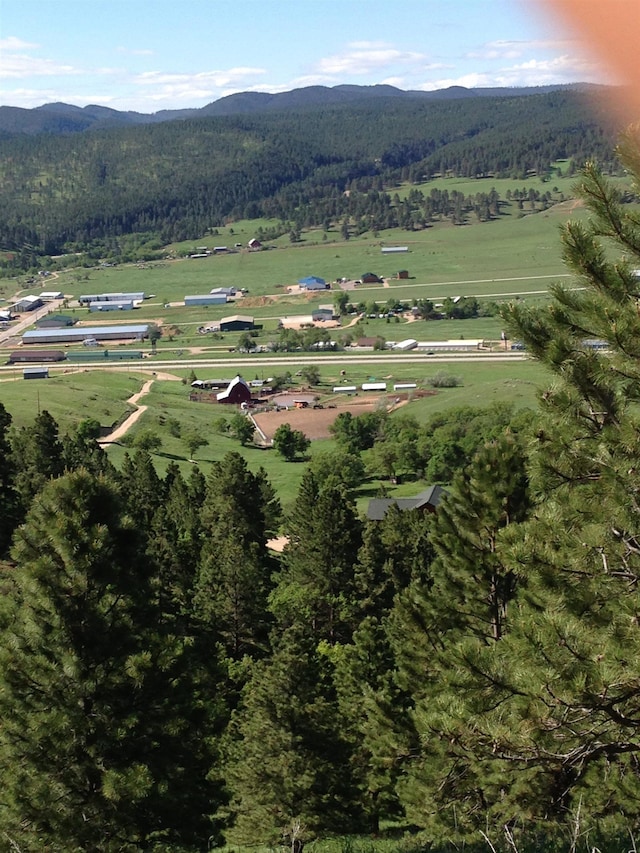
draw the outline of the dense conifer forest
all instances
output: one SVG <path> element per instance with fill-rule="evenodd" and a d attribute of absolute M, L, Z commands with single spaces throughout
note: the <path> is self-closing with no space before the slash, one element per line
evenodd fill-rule
<path fill-rule="evenodd" d="M 91 250 L 98 256 L 113 253 L 124 235 L 138 234 L 160 246 L 173 241 L 199 238 L 209 230 L 235 218 L 276 218 L 294 229 L 344 223 L 379 230 L 391 227 L 427 227 L 434 212 L 433 204 L 414 200 L 409 217 L 392 203 L 392 187 L 407 180 L 430 199 L 428 180 L 435 175 L 552 178 L 552 165 L 561 159 L 564 173 L 572 174 L 592 156 L 606 169 L 613 168 L 614 133 L 612 125 L 595 103 L 576 90 L 509 96 L 423 102 L 382 97 L 347 104 L 291 109 L 285 112 L 202 118 L 67 134 L 1 134 L 0 139 L 0 249 L 16 254 L 18 268 L 30 268 L 39 256 Z"/>

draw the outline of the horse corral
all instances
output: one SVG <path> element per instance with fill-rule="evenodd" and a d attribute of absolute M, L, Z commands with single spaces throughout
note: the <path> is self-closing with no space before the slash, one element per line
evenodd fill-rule
<path fill-rule="evenodd" d="M 256 413 L 253 418 L 261 431 L 270 441 L 279 425 L 287 423 L 294 429 L 301 430 L 311 441 L 331 437 L 330 427 L 340 413 L 349 412 L 354 416 L 383 409 L 389 411 L 407 402 L 410 396 L 406 393 L 401 394 L 369 396 L 365 398 L 338 400 L 334 403 L 324 403 L 322 408 L 298 408 L 292 407 L 286 410 L 282 410 Z M 431 393 L 423 391 L 419 394 Z"/>

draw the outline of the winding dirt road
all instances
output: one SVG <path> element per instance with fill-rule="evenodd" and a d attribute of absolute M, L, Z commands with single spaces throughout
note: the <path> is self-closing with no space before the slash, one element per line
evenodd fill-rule
<path fill-rule="evenodd" d="M 120 440 L 137 421 L 148 408 L 145 404 L 139 405 L 139 400 L 149 393 L 155 379 L 159 379 L 173 381 L 181 381 L 179 376 L 167 373 L 161 373 L 150 379 L 145 382 L 140 390 L 127 399 L 127 403 L 136 407 L 135 411 L 130 414 L 117 428 L 98 440 L 98 445 L 103 446 L 115 443 Z"/>

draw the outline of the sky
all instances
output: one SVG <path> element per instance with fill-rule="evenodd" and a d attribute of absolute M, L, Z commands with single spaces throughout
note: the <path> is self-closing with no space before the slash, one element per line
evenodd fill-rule
<path fill-rule="evenodd" d="M 165 109 L 197 108 L 235 92 L 254 91 L 275 93 L 312 85 L 389 84 L 405 90 L 434 90 L 456 85 L 469 87 L 526 86 L 576 82 L 617 82 L 561 21 L 535 0 L 229 0 L 0 0 L 0 104 L 28 108 L 57 101 L 81 106 L 97 104 L 117 109 L 151 113 Z"/>

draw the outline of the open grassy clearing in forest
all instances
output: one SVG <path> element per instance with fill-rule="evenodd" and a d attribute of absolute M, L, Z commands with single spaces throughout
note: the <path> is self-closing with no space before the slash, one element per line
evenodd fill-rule
<path fill-rule="evenodd" d="M 285 462 L 274 450 L 240 446 L 239 442 L 217 431 L 216 420 L 230 417 L 238 409 L 217 404 L 189 402 L 189 388 L 181 382 L 155 378 L 148 393 L 139 402 L 147 407 L 128 435 L 132 442 L 142 433 L 148 430 L 161 438 L 161 446 L 152 456 L 161 475 L 170 462 L 176 462 L 187 476 L 192 467 L 183 438 L 174 434 L 177 423 L 181 437 L 192 431 L 204 436 L 210 443 L 196 452 L 195 461 L 205 474 L 230 450 L 242 454 L 253 471 L 263 466 L 284 504 L 294 500 L 305 464 Z M 336 401 L 331 389 L 342 380 L 359 386 L 366 381 L 386 381 L 390 389 L 394 381 L 414 381 L 425 387 L 436 372 L 447 372 L 459 378 L 462 384 L 453 388 L 440 389 L 435 395 L 412 400 L 396 411 L 415 416 L 422 424 L 439 411 L 459 406 L 484 406 L 496 402 L 512 403 L 516 407 L 535 407 L 537 391 L 548 384 L 549 376 L 533 361 L 493 364 L 415 364 L 397 363 L 349 366 L 343 378 L 337 365 L 323 365 L 320 359 L 321 384 L 311 390 L 322 400 Z M 0 399 L 17 427 L 28 426 L 40 410 L 48 410 L 57 421 L 62 435 L 83 419 L 94 418 L 104 427 L 112 426 L 125 418 L 134 409 L 126 402 L 154 374 L 135 370 L 120 369 L 53 373 L 48 381 L 26 382 L 16 378 L 0 382 Z M 375 478 L 365 482 L 358 492 L 359 505 L 377 492 L 382 484 L 391 495 L 402 496 L 414 493 L 417 483 L 407 483 L 397 486 Z M 120 443 L 107 447 L 109 456 L 118 468 L 129 448 Z M 312 441 L 309 453 L 311 457 L 335 446 L 332 438 Z M 199 378 L 231 378 L 223 368 L 204 368 L 196 371 Z M 184 379 L 191 371 L 181 370 L 174 373 Z M 257 374 L 246 372 L 245 377 L 249 381 Z M 367 398 L 361 391 L 357 401 Z M 336 416 L 341 409 L 331 410 Z"/>
<path fill-rule="evenodd" d="M 235 348 L 240 333 L 200 334 L 199 329 L 215 324 L 223 317 L 236 313 L 253 315 L 259 328 L 255 344 L 266 345 L 276 338 L 279 318 L 309 314 L 314 306 L 333 301 L 338 289 L 307 294 L 288 294 L 285 290 L 306 274 L 320 275 L 329 281 L 348 276 L 361 276 L 366 270 L 389 277 L 400 269 L 407 269 L 410 277 L 406 280 L 388 279 L 384 285 L 359 286 L 347 293 L 352 304 L 376 302 L 382 307 L 389 299 L 412 300 L 427 298 L 437 303 L 449 297 L 472 296 L 486 302 L 514 299 L 543 300 L 552 282 L 571 282 L 564 270 L 558 228 L 571 215 L 584 216 L 584 210 L 571 210 L 572 202 L 542 212 L 498 221 L 457 226 L 446 223 L 419 232 L 389 231 L 375 238 L 367 234 L 338 243 L 313 242 L 314 233 L 303 234 L 303 243 L 254 253 L 245 251 L 202 258 L 63 271 L 46 286 L 58 288 L 73 300 L 86 293 L 143 291 L 148 297 L 136 311 L 105 317 L 90 313 L 87 309 L 68 308 L 81 323 L 112 322 L 157 322 L 164 331 L 157 349 L 168 357 L 177 357 L 187 347 L 196 355 L 202 347 L 212 347 L 217 355 Z M 428 326 L 368 321 L 365 328 L 349 329 L 347 333 L 401 340 L 411 336 L 421 340 L 440 340 L 460 337 L 498 340 L 502 326 L 497 318 L 482 328 L 466 320 L 463 329 L 431 321 Z M 186 308 L 180 304 L 186 295 L 207 293 L 216 286 L 247 287 L 248 295 L 229 304 Z M 381 254 L 381 245 L 407 245 L 410 252 L 390 256 Z M 331 333 L 340 342 L 353 318 L 343 317 L 342 329 Z M 34 292 L 40 288 L 23 286 L 21 293 Z"/>
<path fill-rule="evenodd" d="M 342 277 L 360 278 L 367 270 L 389 278 L 383 286 L 359 286 L 349 292 L 350 301 L 385 304 L 388 299 L 442 301 L 448 297 L 471 296 L 486 300 L 516 299 L 543 300 L 551 282 L 566 281 L 558 229 L 570 217 L 584 217 L 584 211 L 569 201 L 544 211 L 518 216 L 505 216 L 496 221 L 456 226 L 444 221 L 422 231 L 393 230 L 341 240 L 337 232 L 305 231 L 299 244 L 291 244 L 287 235 L 269 243 L 277 248 L 256 252 L 240 251 L 206 257 L 63 271 L 45 286 L 58 289 L 74 299 L 85 293 L 144 291 L 150 297 L 136 311 L 101 317 L 99 322 L 157 322 L 164 327 L 157 358 L 176 362 L 171 371 L 186 380 L 192 369 L 182 366 L 187 355 L 193 361 L 224 357 L 229 363 L 224 368 L 196 367 L 197 378 L 231 378 L 239 371 L 247 380 L 262 379 L 299 368 L 296 353 L 290 355 L 291 366 L 271 368 L 263 355 L 252 356 L 251 369 L 237 365 L 243 357 L 233 351 L 241 333 L 201 334 L 199 329 L 234 313 L 253 315 L 259 327 L 255 342 L 264 345 L 276 338 L 279 317 L 310 313 L 312 307 L 333 301 L 336 291 L 290 295 L 286 290 L 306 275 L 318 275 L 330 282 Z M 22 367 L 3 375 L 20 381 L 0 381 L 0 398 L 18 426 L 28 424 L 38 411 L 47 408 L 65 431 L 79 421 L 92 416 L 106 428 L 124 419 L 132 409 L 125 401 L 153 374 L 154 362 L 146 358 L 142 365 L 115 371 L 73 369 L 68 373 L 53 367 L 48 382 L 22 382 Z M 252 467 L 263 464 L 284 501 L 293 500 L 304 465 L 284 462 L 274 451 L 240 447 L 237 441 L 214 430 L 213 422 L 231 412 L 205 404 L 189 403 L 186 385 L 156 379 L 142 402 L 147 407 L 129 434 L 133 441 L 145 429 L 159 434 L 162 444 L 154 458 L 161 472 L 174 459 L 186 472 L 191 466 L 183 439 L 175 435 L 178 422 L 182 436 L 193 430 L 207 437 L 209 444 L 198 451 L 195 459 L 205 472 L 230 449 L 243 453 Z M 409 364 L 390 354 L 388 365 L 345 364 L 345 381 L 358 385 L 370 380 L 414 381 L 424 386 L 432 374 L 442 371 L 458 376 L 463 384 L 411 402 L 401 410 L 424 420 L 443 408 L 506 401 L 518 406 L 535 405 L 536 388 L 547 380 L 535 362 L 482 364 L 440 363 Z M 345 317 L 333 337 L 340 342 L 346 335 L 432 341 L 463 338 L 498 341 L 503 327 L 499 317 L 441 321 L 365 318 Z M 260 223 L 246 221 L 219 229 L 217 233 L 193 242 L 195 246 L 246 245 Z M 180 305 L 186 295 L 203 294 L 222 286 L 246 287 L 247 297 L 225 305 L 186 308 Z M 317 355 L 322 385 L 313 392 L 321 396 L 340 380 L 340 369 Z M 84 323 L 96 323 L 98 315 L 69 307 L 70 311 Z M 382 246 L 407 245 L 409 252 L 384 256 Z M 118 465 L 127 448 L 116 444 L 107 451 Z M 334 443 L 324 439 L 312 442 L 311 456 Z M 151 354 L 148 341 L 125 346 Z M 391 278 L 400 269 L 408 269 L 409 280 Z M 494 182 L 503 199 L 507 186 Z M 22 292 L 37 292 L 38 288 L 24 286 Z"/>
<path fill-rule="evenodd" d="M 558 229 L 570 216 L 584 216 L 583 210 L 570 211 L 563 205 L 546 211 L 512 219 L 456 226 L 446 222 L 421 231 L 408 232 L 399 229 L 383 232 L 377 239 L 368 233 L 341 242 L 313 242 L 314 232 L 303 234 L 303 243 L 257 252 L 240 251 L 196 259 L 169 260 L 61 273 L 57 285 L 73 298 L 91 292 L 142 292 L 155 294 L 154 306 L 181 300 L 187 295 L 208 293 L 214 287 L 232 286 L 247 289 L 250 296 L 286 295 L 286 288 L 308 275 L 317 275 L 330 282 L 341 278 L 358 279 L 367 271 L 389 279 L 389 287 L 360 285 L 349 295 L 366 294 L 365 299 L 378 298 L 443 298 L 447 296 L 520 293 L 548 287 L 548 276 L 562 276 L 564 272 Z M 395 245 L 409 246 L 408 253 L 384 255 L 380 248 Z M 399 269 L 407 269 L 410 280 L 392 280 Z M 325 300 L 329 293 L 315 294 Z M 307 300 L 304 295 L 299 299 L 302 306 Z"/>

